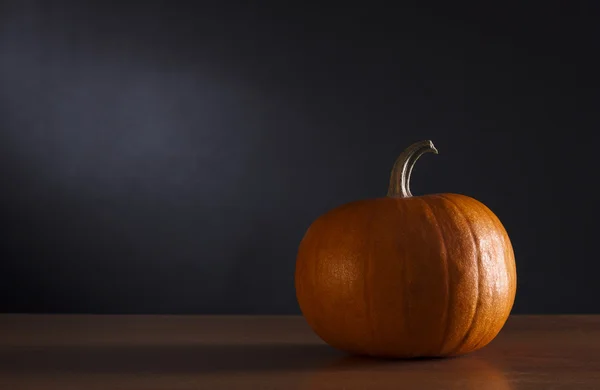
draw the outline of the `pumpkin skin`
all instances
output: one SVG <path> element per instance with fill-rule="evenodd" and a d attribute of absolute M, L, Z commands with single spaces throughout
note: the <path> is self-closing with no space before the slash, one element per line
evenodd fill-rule
<path fill-rule="evenodd" d="M 516 273 L 513 249 L 505 228 L 493 212 L 480 202 L 467 196 L 455 194 L 437 194 L 423 196 L 393 197 L 356 201 L 331 210 L 314 221 L 301 241 L 296 262 L 295 283 L 297 298 L 302 314 L 315 333 L 331 346 L 355 354 L 395 358 L 432 357 L 460 355 L 482 348 L 495 338 L 505 323 L 513 306 L 516 292 Z"/>

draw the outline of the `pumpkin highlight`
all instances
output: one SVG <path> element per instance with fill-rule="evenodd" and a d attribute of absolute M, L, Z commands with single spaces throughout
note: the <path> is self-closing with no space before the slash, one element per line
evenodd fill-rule
<path fill-rule="evenodd" d="M 412 168 L 419 157 L 426 152 L 438 153 L 430 140 L 413 144 L 398 158 L 393 168 L 387 197 L 353 202 L 331 210 L 314 221 L 305 234 L 300 245 L 296 262 L 295 283 L 297 299 L 305 319 L 318 336 L 333 347 L 355 354 L 397 358 L 453 356 L 471 352 L 488 344 L 501 330 L 513 306 L 516 290 L 516 273 L 513 250 L 508 235 L 500 221 L 492 211 L 475 199 L 459 194 L 442 194 L 411 196 L 409 185 Z"/>

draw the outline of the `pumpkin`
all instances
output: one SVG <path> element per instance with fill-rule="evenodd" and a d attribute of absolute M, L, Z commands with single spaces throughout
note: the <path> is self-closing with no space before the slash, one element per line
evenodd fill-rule
<path fill-rule="evenodd" d="M 303 316 L 317 335 L 331 346 L 355 354 L 394 358 L 437 357 L 460 355 L 482 348 L 494 339 L 505 323 L 513 306 L 516 292 L 516 272 L 513 249 L 505 228 L 495 214 L 482 203 L 468 196 L 448 193 L 412 196 L 409 184 L 414 163 L 426 152 L 438 153 L 431 140 L 413 144 L 400 155 L 393 166 L 387 197 L 355 201 L 336 208 L 317 218 L 306 231 L 298 250 L 295 273 L 296 296 Z"/>

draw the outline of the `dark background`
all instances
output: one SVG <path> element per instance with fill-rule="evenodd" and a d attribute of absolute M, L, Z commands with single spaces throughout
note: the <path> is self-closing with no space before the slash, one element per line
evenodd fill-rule
<path fill-rule="evenodd" d="M 523 8 L 507 3 L 424 5 L 419 8 L 363 6 L 318 7 L 248 6 L 221 3 L 220 8 L 182 2 L 59 2 L 7 1 L 0 5 L 0 310 L 4 312 L 181 313 L 299 313 L 292 281 L 297 247 L 308 225 L 328 209 L 349 201 L 386 195 L 390 167 L 399 153 L 412 142 L 432 138 L 441 154 L 423 156 L 413 173 L 412 193 L 455 192 L 473 196 L 489 206 L 501 218 L 511 237 L 517 258 L 518 290 L 514 313 L 600 313 L 598 241 L 598 144 L 599 114 L 598 8 L 584 3 L 546 2 Z"/>

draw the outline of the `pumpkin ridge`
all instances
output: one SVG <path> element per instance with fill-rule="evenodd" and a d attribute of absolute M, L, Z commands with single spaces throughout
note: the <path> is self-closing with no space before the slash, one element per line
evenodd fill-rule
<path fill-rule="evenodd" d="M 406 298 L 407 303 L 409 301 L 408 297 L 410 292 L 408 276 L 406 264 L 406 259 L 403 259 L 402 266 L 402 271 L 399 283 L 401 287 L 402 291 L 402 296 Z M 402 321 L 401 323 L 403 327 L 402 331 L 404 335 L 409 334 L 410 328 L 409 318 L 410 308 L 410 304 L 405 304 L 401 306 L 402 308 Z M 403 202 L 395 201 L 396 209 L 398 211 L 399 215 L 403 215 Z"/>
<path fill-rule="evenodd" d="M 453 351 L 449 354 L 453 355 L 459 352 L 472 333 L 480 304 L 481 295 L 480 290 L 481 289 L 480 266 L 481 257 L 480 252 L 480 247 L 475 235 L 471 221 L 467 217 L 462 208 L 458 204 L 458 203 L 448 197 L 444 194 L 439 194 L 439 196 L 445 199 L 457 209 L 466 222 L 477 253 L 476 269 L 477 271 L 477 296 L 474 313 L 471 319 L 470 324 L 464 336 Z"/>
<path fill-rule="evenodd" d="M 512 246 L 509 238 L 504 234 L 501 235 L 504 269 L 506 269 L 509 286 L 513 283 L 512 277 L 510 276 L 511 272 L 508 268 L 512 268 L 510 265 L 510 261 L 506 261 L 515 255 L 512 253 Z M 505 229 L 498 217 L 484 204 L 477 201 L 471 202 L 488 217 L 487 218 L 494 228 L 501 231 Z M 478 349 L 490 342 L 489 338 L 489 334 L 484 334 L 481 338 L 475 345 L 475 349 Z M 511 312 L 513 303 L 509 306 L 506 306 L 505 310 L 506 320 Z M 494 293 L 494 298 L 497 296 Z"/>
<path fill-rule="evenodd" d="M 489 212 L 484 208 L 480 202 L 475 201 L 470 203 L 472 203 L 474 207 L 483 212 L 488 221 L 491 223 L 495 230 L 497 227 L 496 223 L 492 218 Z M 482 335 L 478 341 L 474 343 L 474 349 L 479 349 L 481 344 L 488 338 L 489 334 L 489 327 Z M 491 300 L 493 304 L 496 304 L 497 298 L 496 290 L 494 288 Z M 503 236 L 502 238 L 502 248 L 505 253 L 505 241 Z M 503 259 L 504 263 L 506 261 Z"/>
<path fill-rule="evenodd" d="M 441 321 L 445 323 L 444 328 L 442 335 L 442 340 L 441 344 L 439 348 L 439 354 L 443 351 L 446 340 L 447 335 L 449 326 L 449 318 L 450 301 L 451 297 L 450 292 L 450 278 L 448 260 L 448 255 L 447 248 L 444 235 L 437 218 L 433 209 L 426 200 L 420 199 L 428 210 L 429 210 L 433 220 L 433 224 L 434 224 L 440 238 L 442 252 L 443 254 L 443 262 L 445 269 L 446 302 L 445 305 L 444 314 Z"/>
<path fill-rule="evenodd" d="M 442 238 L 441 242 L 444 248 L 444 252 L 445 254 L 444 259 L 446 270 L 447 294 L 446 319 L 446 323 L 443 335 L 443 341 L 442 345 L 440 349 L 440 353 L 443 353 L 444 347 L 446 343 L 446 340 L 450 326 L 450 308 L 452 296 L 451 293 L 452 285 L 450 282 L 450 277 L 451 279 L 449 264 L 448 249 L 446 243 L 445 235 L 443 230 L 439 224 L 439 221 L 435 215 L 435 213 L 433 213 L 435 219 Z M 442 196 L 436 194 L 431 197 L 436 197 L 442 200 L 446 199 Z"/>
<path fill-rule="evenodd" d="M 508 262 L 505 260 L 506 269 L 508 273 L 513 275 L 510 279 L 510 284 L 513 285 L 513 289 L 516 289 L 516 265 L 514 262 L 514 249 L 510 240 L 506 232 L 506 228 L 495 213 L 491 209 L 485 205 L 481 203 L 485 211 L 489 216 L 495 225 L 506 233 L 502 235 L 502 239 L 504 244 L 504 250 L 510 254 L 509 258 L 513 260 Z M 511 304 L 511 308 L 509 311 L 513 309 Z M 514 305 L 514 299 L 513 302 Z"/>
<path fill-rule="evenodd" d="M 371 270 L 371 265 L 372 253 L 369 249 L 367 258 L 364 262 L 363 271 L 363 276 L 364 280 L 363 285 L 364 307 L 365 314 L 366 318 L 366 322 L 368 327 L 370 340 L 369 344 L 373 345 L 375 340 L 374 333 L 375 321 L 372 315 L 372 306 L 370 303 L 370 293 L 369 295 L 370 287 L 367 286 L 370 284 L 370 277 L 369 273 Z"/>

